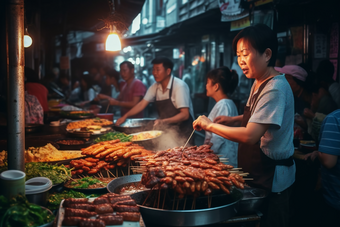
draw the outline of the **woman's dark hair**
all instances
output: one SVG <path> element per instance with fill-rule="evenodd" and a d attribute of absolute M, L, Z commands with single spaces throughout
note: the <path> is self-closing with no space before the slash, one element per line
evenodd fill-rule
<path fill-rule="evenodd" d="M 323 81 L 330 83 L 334 82 L 333 78 L 334 70 L 334 66 L 328 59 L 324 59 L 326 60 L 323 60 L 319 63 L 317 68 L 316 71 L 318 81 L 322 82 Z"/>
<path fill-rule="evenodd" d="M 256 24 L 256 25 L 248 27 L 245 28 L 238 33 L 234 39 L 232 45 L 233 49 L 236 55 L 237 49 L 237 44 L 240 39 L 244 39 L 250 43 L 253 48 L 261 54 L 265 53 L 264 52 L 267 48 L 271 49 L 272 53 L 272 57 L 269 61 L 268 66 L 275 66 L 276 59 L 277 55 L 278 45 L 277 36 L 275 32 L 266 25 L 262 24 Z"/>
<path fill-rule="evenodd" d="M 173 63 L 169 58 L 165 57 L 160 56 L 162 57 L 157 57 L 154 59 L 153 59 L 151 63 L 154 64 L 163 64 L 163 67 L 166 69 L 170 69 L 171 71 L 172 72 L 174 64 Z"/>
<path fill-rule="evenodd" d="M 80 79 L 84 81 L 86 83 L 87 87 L 86 89 L 88 90 L 88 89 L 92 87 L 93 83 L 93 79 L 90 74 L 86 71 L 87 72 L 84 72 Z"/>
<path fill-rule="evenodd" d="M 37 72 L 31 68 L 30 68 L 26 66 L 25 65 L 24 70 L 26 81 L 26 82 L 39 83 L 39 76 Z"/>
<path fill-rule="evenodd" d="M 212 70 L 208 72 L 207 77 L 208 78 L 213 82 L 213 84 L 219 83 L 221 85 L 222 89 L 225 94 L 232 94 L 235 90 L 238 85 L 238 82 L 239 80 L 237 72 L 235 70 L 231 70 L 227 67 L 225 66 L 223 66 Z"/>
<path fill-rule="evenodd" d="M 109 78 L 115 78 L 118 82 L 119 80 L 119 75 L 120 77 L 119 71 L 118 73 L 115 69 L 111 69 L 106 71 L 107 76 L 111 77 Z"/>
<path fill-rule="evenodd" d="M 127 65 L 129 69 L 134 69 L 135 68 L 133 64 L 129 61 L 123 61 L 120 65 L 120 67 L 125 64 Z"/>

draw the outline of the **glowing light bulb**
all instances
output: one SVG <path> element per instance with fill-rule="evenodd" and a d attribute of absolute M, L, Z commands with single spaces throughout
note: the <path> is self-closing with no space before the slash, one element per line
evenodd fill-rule
<path fill-rule="evenodd" d="M 32 44 L 32 38 L 28 35 L 24 35 L 24 47 L 26 48 L 31 46 Z"/>
<path fill-rule="evenodd" d="M 116 51 L 121 50 L 121 43 L 119 37 L 117 33 L 110 33 L 106 41 L 106 51 Z"/>

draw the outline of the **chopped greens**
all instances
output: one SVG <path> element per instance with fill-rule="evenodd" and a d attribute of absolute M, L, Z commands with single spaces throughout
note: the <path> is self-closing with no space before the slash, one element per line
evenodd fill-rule
<path fill-rule="evenodd" d="M 85 178 L 75 180 L 70 183 L 70 185 L 74 188 L 89 188 L 90 185 L 93 185 L 98 183 L 101 184 L 106 184 L 101 181 L 92 177 L 83 177 Z"/>
<path fill-rule="evenodd" d="M 71 178 L 71 169 L 66 167 L 63 165 L 57 166 L 59 165 L 52 165 L 45 163 L 31 162 L 25 164 L 26 180 L 36 177 L 46 177 L 48 178 L 52 181 L 54 185 L 57 184 L 64 182 Z"/>
<path fill-rule="evenodd" d="M 113 140 L 118 139 L 120 139 L 121 142 L 130 142 L 132 138 L 132 136 L 124 133 L 118 132 L 110 132 L 95 139 L 96 144 L 97 143 L 105 141 Z"/>
<path fill-rule="evenodd" d="M 2 227 L 13 227 L 17 226 L 24 227 L 28 227 L 39 226 L 53 221 L 55 217 L 48 210 L 41 207 L 37 205 L 29 203 L 25 196 L 21 195 L 16 196 L 9 199 L 1 195 L 0 198 L 0 218 L 1 216 L 0 225 Z"/>
<path fill-rule="evenodd" d="M 101 196 L 98 194 L 93 194 L 87 195 L 81 192 L 79 192 L 72 190 L 64 190 L 64 191 L 60 193 L 50 194 L 48 200 L 48 208 L 52 210 L 55 210 L 59 208 L 60 204 L 63 199 L 72 198 L 89 198 Z"/>

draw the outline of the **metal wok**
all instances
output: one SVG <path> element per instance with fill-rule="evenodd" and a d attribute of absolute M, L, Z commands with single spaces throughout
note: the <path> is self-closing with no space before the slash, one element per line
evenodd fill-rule
<path fill-rule="evenodd" d="M 165 226 L 195 226 L 208 225 L 224 221 L 234 216 L 237 212 L 239 201 L 242 199 L 243 193 L 235 188 L 230 195 L 217 196 L 215 199 L 213 195 L 212 198 L 211 208 L 201 208 L 204 207 L 208 207 L 207 204 L 208 199 L 205 195 L 196 199 L 196 209 L 189 209 L 192 205 L 192 198 L 188 197 L 185 204 L 185 199 L 181 199 L 177 210 L 169 209 L 160 209 L 142 205 L 149 193 L 149 191 L 144 191 L 129 195 L 135 200 L 139 207 L 144 221 L 146 225 Z M 158 191 L 153 194 L 157 197 Z M 182 210 L 184 205 L 186 210 Z M 148 199 L 152 199 L 151 195 Z M 177 203 L 178 199 L 174 201 Z"/>
<path fill-rule="evenodd" d="M 120 177 L 117 178 L 108 183 L 107 188 L 107 190 L 111 193 L 115 193 L 119 194 L 120 191 L 122 187 L 129 185 L 136 184 L 134 185 L 140 184 L 142 174 L 135 174 L 133 175 L 132 175 Z"/>
<path fill-rule="evenodd" d="M 126 119 L 126 121 L 119 126 L 113 125 L 115 126 L 113 126 L 116 131 L 122 132 L 128 134 L 130 134 L 138 132 L 152 130 L 153 128 L 154 120 L 155 122 L 156 118 L 132 118 L 130 119 Z"/>

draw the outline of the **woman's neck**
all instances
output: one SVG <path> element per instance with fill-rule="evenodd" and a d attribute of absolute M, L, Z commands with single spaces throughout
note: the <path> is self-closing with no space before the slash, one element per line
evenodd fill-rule
<path fill-rule="evenodd" d="M 216 103 L 223 99 L 228 99 L 229 98 L 226 94 L 222 93 L 215 93 L 212 98 L 216 101 Z"/>
<path fill-rule="evenodd" d="M 267 67 L 266 71 L 263 74 L 262 72 L 260 77 L 255 79 L 256 81 L 255 90 L 254 88 L 255 92 L 260 86 L 260 85 L 268 79 L 277 75 L 278 75 L 280 74 L 276 72 L 273 67 Z"/>

